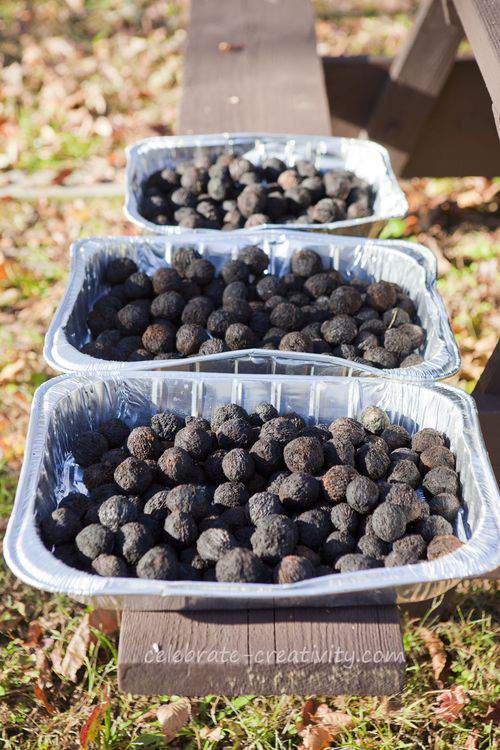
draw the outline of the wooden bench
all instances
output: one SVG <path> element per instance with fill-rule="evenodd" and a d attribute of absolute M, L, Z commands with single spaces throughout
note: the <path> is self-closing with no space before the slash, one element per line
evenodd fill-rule
<path fill-rule="evenodd" d="M 398 607 L 394 606 L 360 607 L 352 607 L 190 612 L 123 612 L 118 661 L 119 687 L 129 693 L 198 695 L 209 694 L 336 694 L 381 695 L 399 692 L 404 682 L 405 662 Z M 336 116 L 335 96 L 325 86 L 324 71 L 333 88 L 342 89 L 333 72 L 343 65 L 329 62 L 323 68 L 316 54 L 313 10 L 308 0 L 192 0 L 190 25 L 184 64 L 183 96 L 180 110 L 179 133 L 192 133 L 260 131 L 328 135 Z M 451 74 L 462 32 L 453 8 L 441 0 L 424 0 L 414 27 L 401 54 L 389 69 L 381 65 L 383 77 L 371 78 L 369 91 L 379 88 L 371 112 L 366 111 L 363 70 L 367 62 L 350 63 L 359 77 L 359 88 L 347 91 L 351 98 L 338 108 L 359 114 L 364 106 L 363 119 L 353 126 L 389 146 L 397 172 L 407 169 L 426 125 Z M 464 27 L 471 23 L 468 5 L 479 8 L 489 2 L 456 1 Z M 498 395 L 499 364 L 497 356 L 491 378 L 481 390 Z M 478 60 L 486 80 L 490 81 L 488 55 Z M 478 160 L 491 168 L 493 154 L 488 162 L 480 150 Z M 491 124 L 485 121 L 485 131 L 491 144 Z M 477 32 L 480 45 L 484 43 L 484 33 Z M 484 111 L 485 91 L 479 101 Z M 500 102 L 491 94 L 499 110 Z"/>

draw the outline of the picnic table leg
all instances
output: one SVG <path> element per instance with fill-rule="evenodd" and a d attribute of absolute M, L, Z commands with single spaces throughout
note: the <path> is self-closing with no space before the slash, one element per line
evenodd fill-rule
<path fill-rule="evenodd" d="M 477 405 L 483 436 L 490 459 L 496 478 L 500 483 L 500 343 L 499 341 L 472 393 Z"/>

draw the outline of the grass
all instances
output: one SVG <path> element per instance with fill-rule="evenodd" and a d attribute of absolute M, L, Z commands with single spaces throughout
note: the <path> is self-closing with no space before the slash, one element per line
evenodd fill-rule
<path fill-rule="evenodd" d="M 4 590 L 4 612 L 0 619 L 1 646 L 0 667 L 0 746 L 9 749 L 42 750 L 57 747 L 63 750 L 77 746 L 79 731 L 94 706 L 108 697 L 109 701 L 95 746 L 105 750 L 164 747 L 164 739 L 154 711 L 175 696 L 135 697 L 119 694 L 116 689 L 117 640 L 115 635 L 100 634 L 95 644 L 91 646 L 75 683 L 59 678 L 52 668 L 51 655 L 58 650 L 64 652 L 82 617 L 82 608 L 62 597 L 49 596 L 26 588 L 2 570 L 0 580 Z M 355 747 L 400 750 L 404 748 L 473 748 L 491 750 L 495 747 L 494 709 L 500 695 L 495 673 L 495 662 L 498 656 L 494 639 L 495 597 L 488 583 L 468 582 L 460 585 L 444 615 L 438 617 L 433 610 L 418 622 L 405 616 L 404 639 L 408 657 L 407 680 L 404 692 L 398 698 L 323 698 L 331 707 L 352 717 L 353 728 L 332 740 L 331 747 Z M 192 719 L 181 731 L 173 746 L 191 748 L 217 748 L 236 747 L 266 750 L 298 747 L 300 710 L 306 698 L 295 696 L 225 698 L 221 696 L 207 696 L 192 702 Z M 455 686 L 463 687 L 468 701 L 455 721 L 446 721 L 436 716 L 437 699 L 443 690 Z M 434 678 L 425 641 L 427 627 L 442 641 L 447 663 L 439 682 Z M 28 625 L 36 617 L 44 633 L 36 647 L 27 647 Z M 55 713 L 49 713 L 35 696 L 34 684 L 43 683 L 46 700 Z M 467 738 L 472 735 L 476 744 L 467 744 Z"/>

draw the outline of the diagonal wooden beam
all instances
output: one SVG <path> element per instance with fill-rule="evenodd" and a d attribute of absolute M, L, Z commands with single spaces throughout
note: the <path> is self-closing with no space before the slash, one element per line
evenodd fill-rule
<path fill-rule="evenodd" d="M 421 4 L 418 14 L 401 51 L 391 66 L 388 81 L 376 104 L 366 129 L 367 136 L 382 143 L 389 149 L 394 170 L 398 175 L 402 172 L 424 127 L 436 100 L 445 84 L 454 63 L 457 49 L 463 34 L 460 25 L 441 0 L 424 0 Z"/>

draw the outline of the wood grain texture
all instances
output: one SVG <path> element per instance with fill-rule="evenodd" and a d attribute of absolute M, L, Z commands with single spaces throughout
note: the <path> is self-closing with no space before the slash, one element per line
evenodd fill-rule
<path fill-rule="evenodd" d="M 487 87 L 496 112 L 500 112 L 500 0 L 454 0 L 455 7 L 468 40 L 471 45 Z"/>
<path fill-rule="evenodd" d="M 459 25 L 452 24 L 441 0 L 423 0 L 416 18 L 400 53 L 394 60 L 389 73 L 389 79 L 374 109 L 366 130 L 369 137 L 386 145 L 390 151 L 393 168 L 398 175 L 402 172 L 432 109 L 450 73 L 463 32 Z"/>
<path fill-rule="evenodd" d="M 330 120 L 321 66 L 316 51 L 313 8 L 307 0 L 192 0 L 183 76 L 183 91 L 180 110 L 179 132 L 185 134 L 195 133 L 256 131 L 324 135 L 330 134 Z"/>
<path fill-rule="evenodd" d="M 404 678 L 405 660 L 398 613 L 396 607 L 340 608 L 328 609 L 285 609 L 225 612 L 124 612 L 120 640 L 118 675 L 120 690 L 137 694 L 172 694 L 195 696 L 214 693 L 227 695 L 256 694 L 263 695 L 286 694 L 344 694 L 377 695 L 392 694 L 401 690 Z"/>
<path fill-rule="evenodd" d="M 491 114 L 491 100 L 477 63 L 472 57 L 457 59 L 441 92 L 434 102 L 425 124 L 414 145 L 402 173 L 401 177 L 439 177 L 481 175 L 493 177 L 500 173 L 500 150 L 498 146 L 498 135 Z M 357 56 L 353 57 L 322 58 L 332 121 L 332 132 L 337 136 L 358 137 L 361 131 L 366 128 L 372 111 L 388 80 L 388 72 L 392 63 L 391 58 Z M 390 133 L 386 133 L 387 147 L 391 147 Z"/>

